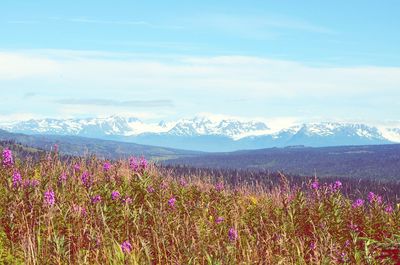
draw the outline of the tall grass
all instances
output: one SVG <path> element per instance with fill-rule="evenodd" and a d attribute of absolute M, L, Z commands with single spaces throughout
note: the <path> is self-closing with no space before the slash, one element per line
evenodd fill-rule
<path fill-rule="evenodd" d="M 199 178 L 194 180 L 182 179 L 177 180 L 159 171 L 154 165 L 147 165 L 146 160 L 137 160 L 110 162 L 93 158 L 78 158 L 67 161 L 59 160 L 57 153 L 50 154 L 39 162 L 25 161 L 6 161 L 4 152 L 0 173 L 0 263 L 19 264 L 395 264 L 399 262 L 400 242 L 400 207 L 387 201 L 381 201 L 378 195 L 372 194 L 361 203 L 350 199 L 341 193 L 340 183 L 324 184 L 313 181 L 307 190 L 292 188 L 283 174 L 279 186 L 268 191 L 243 187 L 230 188 L 220 183 L 215 184 Z"/>

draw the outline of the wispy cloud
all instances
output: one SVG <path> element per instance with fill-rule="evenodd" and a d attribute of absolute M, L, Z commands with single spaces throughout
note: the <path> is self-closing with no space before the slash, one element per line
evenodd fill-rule
<path fill-rule="evenodd" d="M 297 31 L 324 34 L 334 34 L 334 31 L 324 26 L 315 24 L 309 21 L 282 16 L 260 15 L 247 15 L 221 14 L 205 14 L 185 19 L 186 23 L 195 28 L 206 28 L 209 30 L 214 30 L 223 32 L 228 34 L 252 38 L 261 38 L 274 39 L 281 35 L 283 30 L 288 31 Z"/>
<path fill-rule="evenodd" d="M 69 98 L 67 99 L 63 99 L 55 100 L 56 103 L 68 105 L 82 105 L 105 106 L 120 107 L 143 108 L 152 108 L 169 107 L 173 107 L 174 105 L 173 101 L 169 100 L 135 100 L 121 101 L 106 99 L 81 99 Z"/>
<path fill-rule="evenodd" d="M 37 20 L 9 20 L 7 21 L 6 22 L 6 23 L 11 24 L 36 24 L 40 22 Z"/>
<path fill-rule="evenodd" d="M 149 26 L 153 25 L 145 21 L 139 21 L 119 20 L 101 20 L 97 19 L 81 18 L 70 18 L 65 20 L 68 20 L 66 21 L 82 23 L 97 24 L 103 24 L 122 25 L 143 25 Z"/>
<path fill-rule="evenodd" d="M 183 29 L 184 27 L 180 25 L 171 25 L 167 23 L 163 24 L 152 23 L 152 22 L 140 20 L 114 20 L 100 19 L 96 19 L 84 17 L 73 18 L 69 18 L 51 17 L 50 19 L 69 22 L 76 23 L 105 25 L 126 26 L 143 26 L 148 28 L 159 29 L 170 29 L 174 30 Z"/>
<path fill-rule="evenodd" d="M 34 92 L 27 92 L 23 95 L 23 99 L 30 99 L 38 95 L 38 93 Z"/>

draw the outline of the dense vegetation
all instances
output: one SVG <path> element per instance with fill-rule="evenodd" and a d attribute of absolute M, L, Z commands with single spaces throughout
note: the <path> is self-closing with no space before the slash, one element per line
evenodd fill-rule
<path fill-rule="evenodd" d="M 177 164 L 190 166 L 198 168 L 221 168 L 242 169 L 280 171 L 296 175 L 311 176 L 316 175 L 320 177 L 327 177 L 331 176 L 361 179 L 400 180 L 400 144 L 393 144 L 393 145 L 326 147 L 320 148 L 300 147 L 276 148 L 231 152 L 233 153 L 212 153 L 189 157 L 183 157 L 165 162 L 168 164 Z"/>
<path fill-rule="evenodd" d="M 145 159 L 132 159 L 113 162 L 90 158 L 59 159 L 57 149 L 37 162 L 30 160 L 16 161 L 10 150 L 4 149 L 0 167 L 0 263 L 25 264 L 395 264 L 399 262 L 400 226 L 400 206 L 373 193 L 361 198 L 350 199 L 342 194 L 343 185 L 339 180 L 325 185 L 317 180 L 307 183 L 304 189 L 291 185 L 285 176 L 281 175 L 279 185 L 270 189 L 239 187 L 231 188 L 222 181 L 214 183 L 196 177 L 175 179 L 152 165 L 148 165 Z"/>
<path fill-rule="evenodd" d="M 243 187 L 250 190 L 263 190 L 267 192 L 272 190 L 280 185 L 282 172 L 273 172 L 266 170 L 232 169 L 216 168 L 198 168 L 179 165 L 158 165 L 158 170 L 162 175 L 166 175 L 178 180 L 182 178 L 191 179 L 201 179 L 210 182 L 216 182 L 223 179 L 225 185 L 229 185 L 233 189 Z M 341 181 L 342 184 L 341 193 L 347 197 L 352 198 L 367 196 L 371 191 L 375 193 L 380 194 L 386 199 L 395 202 L 400 202 L 400 180 L 389 180 L 369 179 L 365 178 L 361 179 L 344 177 L 324 177 L 319 179 L 319 183 L 327 185 L 337 180 Z M 307 190 L 309 187 L 309 182 L 314 180 L 316 176 L 302 176 L 290 174 L 284 174 L 287 179 L 291 189 Z"/>

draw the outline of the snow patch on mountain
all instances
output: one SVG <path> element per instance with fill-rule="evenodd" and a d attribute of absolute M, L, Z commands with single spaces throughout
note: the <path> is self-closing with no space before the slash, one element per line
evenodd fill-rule
<path fill-rule="evenodd" d="M 211 118 L 203 116 L 198 116 L 192 119 L 183 119 L 178 121 L 172 129 L 167 132 L 170 134 L 180 136 L 212 135 L 220 135 L 229 137 L 233 139 L 239 139 L 245 137 L 249 135 L 254 135 L 268 132 L 269 129 L 265 123 L 256 121 L 243 121 L 231 119 L 219 118 Z"/>
<path fill-rule="evenodd" d="M 400 143 L 400 128 L 387 128 L 381 127 L 379 129 L 384 138 L 389 140 L 390 141 L 398 143 Z"/>
<path fill-rule="evenodd" d="M 203 114 L 189 119 L 181 119 L 176 121 L 166 122 L 163 121 L 150 123 L 131 117 L 114 116 L 98 118 L 70 119 L 34 119 L 4 123 L 0 123 L 0 128 L 13 132 L 32 134 L 41 134 L 74 135 L 92 137 L 98 137 L 107 139 L 110 137 L 134 137 L 147 134 L 160 135 L 192 137 L 201 136 L 221 136 L 230 138 L 235 141 L 253 137 L 255 138 L 265 136 L 269 137 L 274 140 L 283 140 L 295 137 L 297 141 L 301 142 L 304 137 L 311 139 L 325 139 L 331 138 L 346 139 L 354 139 L 358 138 L 373 142 L 395 142 L 400 143 L 400 128 L 396 127 L 385 127 L 373 126 L 357 123 L 325 122 L 318 122 L 302 124 L 295 124 L 294 120 L 288 119 L 283 121 L 277 120 L 271 120 L 270 124 L 267 120 L 251 120 L 219 115 L 207 115 Z"/>

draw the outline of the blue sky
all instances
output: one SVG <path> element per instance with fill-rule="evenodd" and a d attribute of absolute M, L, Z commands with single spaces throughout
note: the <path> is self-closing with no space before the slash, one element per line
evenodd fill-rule
<path fill-rule="evenodd" d="M 3 93 L 0 108 L 0 119 L 24 119 L 34 117 L 78 117 L 117 114 L 136 116 L 146 119 L 174 119 L 206 112 L 236 116 L 310 120 L 353 120 L 392 121 L 399 120 L 400 108 L 400 19 L 398 15 L 399 1 L 257 1 L 43 1 L 22 1 L 1 1 L 0 6 L 0 89 Z"/>

